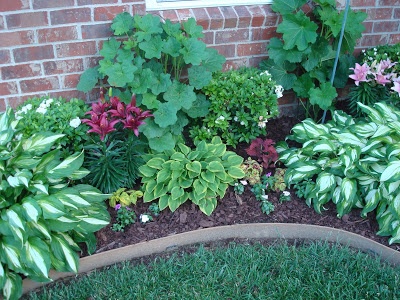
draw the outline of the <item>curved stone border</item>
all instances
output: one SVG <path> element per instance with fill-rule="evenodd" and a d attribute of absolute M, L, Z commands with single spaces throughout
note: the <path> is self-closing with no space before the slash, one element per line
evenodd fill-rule
<path fill-rule="evenodd" d="M 235 238 L 246 239 L 265 239 L 270 240 L 281 239 L 294 240 L 292 239 L 319 240 L 342 244 L 359 249 L 363 252 L 375 254 L 379 256 L 385 261 L 393 265 L 400 265 L 400 253 L 390 248 L 369 239 L 356 234 L 333 228 L 314 225 L 277 223 L 258 223 L 254 224 L 242 224 L 223 226 L 196 230 L 123 247 L 99 253 L 80 259 L 79 273 L 85 273 L 97 268 L 103 267 L 123 261 L 159 253 L 179 248 L 179 247 L 193 244 L 210 242 Z M 23 280 L 23 293 L 27 293 L 42 286 L 43 284 L 27 279 Z M 75 273 L 63 273 L 50 271 L 50 275 L 53 280 L 64 278 L 76 275 Z"/>

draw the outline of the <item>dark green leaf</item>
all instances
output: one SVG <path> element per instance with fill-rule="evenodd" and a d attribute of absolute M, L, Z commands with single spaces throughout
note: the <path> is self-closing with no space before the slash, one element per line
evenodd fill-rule
<path fill-rule="evenodd" d="M 95 86 L 97 84 L 100 77 L 99 71 L 99 66 L 97 66 L 93 68 L 89 68 L 84 71 L 80 77 L 77 87 L 78 90 L 86 93 L 87 92 L 91 91 Z"/>
<path fill-rule="evenodd" d="M 128 33 L 133 27 L 133 18 L 128 12 L 124 12 L 119 14 L 113 19 L 113 22 L 111 26 L 113 30 L 115 35 L 124 35 Z"/>

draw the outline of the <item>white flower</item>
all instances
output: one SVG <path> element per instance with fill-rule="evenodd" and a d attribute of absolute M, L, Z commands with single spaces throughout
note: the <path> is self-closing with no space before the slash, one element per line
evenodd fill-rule
<path fill-rule="evenodd" d="M 246 185 L 248 184 L 246 180 L 241 180 L 240 183 L 245 186 Z"/>
<path fill-rule="evenodd" d="M 261 121 L 263 122 L 258 122 L 258 127 L 263 128 L 267 127 L 266 126 L 267 121 L 266 123 L 266 121 Z"/>
<path fill-rule="evenodd" d="M 22 133 L 19 134 L 15 136 L 16 140 L 20 141 L 22 137 Z"/>
<path fill-rule="evenodd" d="M 218 117 L 215 122 L 217 124 L 219 124 L 219 121 L 224 121 L 225 119 L 225 117 L 221 115 L 221 116 Z"/>
<path fill-rule="evenodd" d="M 141 214 L 139 217 L 141 223 L 146 223 L 152 221 L 152 217 L 150 215 L 146 214 Z"/>
<path fill-rule="evenodd" d="M 363 48 L 362 53 L 365 53 L 365 49 L 364 50 Z"/>
<path fill-rule="evenodd" d="M 278 98 L 281 98 L 283 96 L 283 92 L 284 90 L 282 86 L 280 85 L 276 85 L 275 88 L 275 92 Z"/>
<path fill-rule="evenodd" d="M 74 128 L 77 128 L 81 123 L 81 121 L 79 117 L 77 117 L 75 118 L 71 120 L 70 119 L 69 125 Z"/>
<path fill-rule="evenodd" d="M 266 69 L 264 72 L 260 73 L 260 77 L 262 75 L 271 75 Z"/>
<path fill-rule="evenodd" d="M 46 107 L 39 106 L 36 110 L 36 112 L 43 114 L 45 114 L 47 111 Z"/>
<path fill-rule="evenodd" d="M 261 197 L 266 200 L 268 200 L 268 195 L 262 195 Z"/>
<path fill-rule="evenodd" d="M 50 106 L 51 102 L 52 104 L 54 100 L 51 98 L 47 99 L 45 102 L 46 106 Z"/>
<path fill-rule="evenodd" d="M 283 195 L 286 197 L 290 196 L 290 192 L 286 191 L 283 191 Z"/>
<path fill-rule="evenodd" d="M 246 122 L 242 121 L 241 120 L 240 125 L 245 125 L 245 123 Z"/>
<path fill-rule="evenodd" d="M 238 121 L 238 117 L 236 115 L 234 118 L 235 123 L 236 122 Z"/>

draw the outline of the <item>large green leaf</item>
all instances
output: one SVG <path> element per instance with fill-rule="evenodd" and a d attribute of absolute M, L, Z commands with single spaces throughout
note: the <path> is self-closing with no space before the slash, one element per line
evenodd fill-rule
<path fill-rule="evenodd" d="M 217 50 L 213 48 L 206 48 L 205 51 L 203 59 L 201 63 L 201 65 L 205 67 L 208 71 L 215 72 L 221 70 L 223 65 L 224 64 L 226 60 L 224 56 L 219 54 Z"/>
<path fill-rule="evenodd" d="M 283 15 L 288 14 L 290 14 L 294 12 L 304 5 L 307 1 L 305 0 L 274 0 L 272 6 L 272 10 Z"/>
<path fill-rule="evenodd" d="M 338 95 L 335 88 L 328 82 L 323 82 L 320 87 L 315 88 L 311 88 L 309 92 L 310 94 L 310 103 L 314 105 L 318 105 L 321 109 L 325 110 L 329 109 L 332 104 L 333 101 L 337 96 Z"/>
<path fill-rule="evenodd" d="M 173 138 L 172 134 L 168 132 L 164 135 L 160 137 L 154 137 L 149 139 L 149 144 L 150 148 L 156 151 L 161 152 L 165 150 L 170 150 L 174 148 L 175 144 L 174 138 Z"/>
<path fill-rule="evenodd" d="M 277 63 L 272 59 L 268 59 L 260 63 L 260 67 L 269 71 L 278 84 L 282 86 L 285 90 L 289 90 L 293 87 L 293 83 L 295 82 L 297 78 L 295 74 L 289 73 L 295 69 L 296 65 L 288 62 L 287 60 Z"/>
<path fill-rule="evenodd" d="M 196 95 L 193 90 L 193 86 L 187 85 L 175 80 L 169 88 L 167 92 L 164 93 L 163 97 L 169 104 L 163 103 L 159 105 L 159 110 L 162 105 L 172 106 L 171 110 L 175 110 L 177 111 L 183 108 L 189 110 L 196 99 Z M 167 124 L 172 125 L 173 123 Z M 162 125 L 158 123 L 160 126 Z"/>
<path fill-rule="evenodd" d="M 193 18 L 189 18 L 187 21 L 182 23 L 183 27 L 186 32 L 190 37 L 199 38 L 203 38 L 204 36 L 203 31 L 203 27 L 197 24 L 196 20 Z"/>
<path fill-rule="evenodd" d="M 38 237 L 29 237 L 24 246 L 23 251 L 23 260 L 27 267 L 31 269 L 35 274 L 45 280 L 50 281 L 48 275 L 50 268 L 50 263 L 49 248 L 47 244 Z"/>
<path fill-rule="evenodd" d="M 200 89 L 207 85 L 211 80 L 212 78 L 212 72 L 207 70 L 207 68 L 203 66 L 193 66 L 188 69 L 188 76 L 190 85 L 196 88 L 196 89 Z"/>
<path fill-rule="evenodd" d="M 307 17 L 304 12 L 300 11 L 295 14 L 283 16 L 283 21 L 279 24 L 277 28 L 277 32 L 282 33 L 284 42 L 284 49 L 290 49 L 296 47 L 301 51 L 304 51 L 308 46 L 316 41 L 317 36 L 317 32 L 318 26 Z"/>
<path fill-rule="evenodd" d="M 142 42 L 143 40 L 148 41 L 152 39 L 155 34 L 159 34 L 163 32 L 163 30 L 161 26 L 160 18 L 157 16 L 151 14 L 147 14 L 143 16 L 139 15 L 135 15 L 134 18 L 134 26 L 141 30 L 137 30 L 134 35 L 138 42 Z"/>
<path fill-rule="evenodd" d="M 67 271 L 78 272 L 79 258 L 77 253 L 73 250 L 69 244 L 64 238 L 61 234 L 52 233 L 51 246 L 52 253 L 57 259 L 63 263 L 62 265 L 56 266 L 56 270 L 61 271 Z"/>
<path fill-rule="evenodd" d="M 48 177 L 51 179 L 59 179 L 68 177 L 76 171 L 79 170 L 83 163 L 84 159 L 84 151 L 83 151 L 79 153 L 77 152 L 63 160 L 61 163 L 49 170 L 48 171 Z"/>
<path fill-rule="evenodd" d="M 180 109 L 169 103 L 170 102 L 166 103 L 160 103 L 158 108 L 154 113 L 154 122 L 159 125 L 159 126 L 164 128 L 170 125 L 172 125 L 176 123 L 177 119 L 177 111 Z M 176 104 L 177 104 L 175 100 L 174 100 Z"/>
<path fill-rule="evenodd" d="M 114 18 L 112 23 L 111 28 L 114 32 L 115 35 L 125 35 L 130 31 L 132 30 L 133 26 L 133 18 L 131 14 L 127 12 L 124 12 L 119 14 Z"/>
<path fill-rule="evenodd" d="M 23 142 L 22 146 L 24 151 L 31 152 L 32 152 L 36 155 L 41 155 L 46 152 L 48 152 L 57 140 L 65 136 L 64 134 L 55 134 L 51 132 L 40 132 L 42 133 L 38 133 L 34 134 L 29 138 Z"/>
<path fill-rule="evenodd" d="M 207 99 L 205 95 L 200 93 L 196 93 L 196 99 L 192 104 L 191 108 L 187 110 L 183 109 L 184 113 L 185 111 L 189 117 L 194 118 L 198 118 L 203 117 L 207 115 L 209 111 L 210 103 Z"/>
<path fill-rule="evenodd" d="M 143 42 L 139 44 L 139 48 L 144 51 L 145 57 L 148 59 L 157 58 L 155 59 L 160 59 L 161 57 L 161 52 L 163 48 L 163 41 L 162 41 L 160 36 L 155 36 L 151 38 L 151 39 L 147 41 L 143 41 Z"/>
<path fill-rule="evenodd" d="M 286 50 L 283 46 L 283 42 L 279 39 L 275 37 L 274 37 L 270 39 L 268 46 L 268 53 L 269 57 L 275 61 L 278 64 L 286 60 L 290 62 L 291 63 L 297 63 L 302 61 L 303 53 L 303 52 L 298 50 L 297 48 L 293 48 Z"/>
<path fill-rule="evenodd" d="M 201 41 L 196 38 L 188 38 L 190 39 L 183 40 L 182 43 L 184 47 L 180 50 L 180 52 L 183 56 L 183 58 L 186 64 L 199 65 L 205 57 L 205 53 L 206 45 Z"/>

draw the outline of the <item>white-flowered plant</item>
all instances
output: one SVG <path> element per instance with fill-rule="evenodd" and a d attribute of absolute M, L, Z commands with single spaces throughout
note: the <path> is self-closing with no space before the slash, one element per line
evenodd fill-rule
<path fill-rule="evenodd" d="M 278 115 L 278 98 L 283 97 L 283 88 L 275 82 L 268 71 L 261 71 L 256 68 L 240 68 L 242 69 L 216 73 L 213 77 L 210 84 L 202 89 L 204 93 L 208 98 L 210 102 L 209 113 L 190 129 L 190 136 L 196 140 L 204 140 L 209 141 L 215 136 L 220 136 L 223 141 L 227 144 L 235 147 L 240 142 L 249 142 L 259 136 L 266 134 L 268 118 L 269 119 Z"/>
<path fill-rule="evenodd" d="M 62 98 L 55 99 L 47 97 L 29 99 L 16 109 L 15 115 L 18 122 L 17 128 L 20 129 L 20 136 L 26 138 L 38 132 L 50 131 L 57 134 L 64 134 L 64 138 L 60 139 L 57 145 L 63 147 L 63 156 L 65 157 L 77 151 L 81 151 L 87 138 L 87 125 L 81 123 L 81 120 L 89 109 L 87 105 L 82 100 L 72 99 L 68 101 Z"/>

